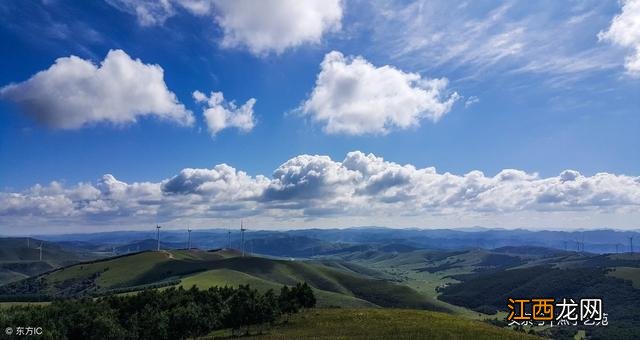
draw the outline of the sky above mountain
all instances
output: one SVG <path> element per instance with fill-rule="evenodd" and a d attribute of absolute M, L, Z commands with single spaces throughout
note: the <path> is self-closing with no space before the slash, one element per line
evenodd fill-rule
<path fill-rule="evenodd" d="M 600 227 L 639 228 L 640 212 L 640 1 L 447 1 L 233 0 L 126 0 L 82 1 L 1 1 L 0 14 L 0 234 L 74 232 L 149 228 L 159 222 L 168 228 L 237 226 L 241 218 L 256 228 L 333 227 L 375 225 L 398 227 L 460 227 L 481 226 L 567 229 Z"/>

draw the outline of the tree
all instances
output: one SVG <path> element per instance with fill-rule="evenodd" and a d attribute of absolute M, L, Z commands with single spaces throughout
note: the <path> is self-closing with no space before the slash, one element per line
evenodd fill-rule
<path fill-rule="evenodd" d="M 258 291 L 250 289 L 249 285 L 240 285 L 239 287 L 231 297 L 228 302 L 229 310 L 228 320 L 233 331 L 241 330 L 245 325 L 247 328 L 245 334 L 250 334 L 250 324 L 256 324 L 258 320 L 257 313 L 258 309 L 256 296 Z"/>
<path fill-rule="evenodd" d="M 296 298 L 295 297 L 295 293 L 287 286 L 283 286 L 281 289 L 280 294 L 278 298 L 278 304 L 280 309 L 282 313 L 288 316 L 294 313 L 297 313 L 300 307 Z"/>
<path fill-rule="evenodd" d="M 293 289 L 295 293 L 294 294 L 296 298 L 299 305 L 303 308 L 310 308 L 315 307 L 316 303 L 316 299 L 314 295 L 313 291 L 309 285 L 305 282 L 301 284 L 299 282 Z"/>
<path fill-rule="evenodd" d="M 272 326 L 281 313 L 279 306 L 278 299 L 273 291 L 270 289 L 259 299 L 257 307 L 258 314 L 257 323 L 260 325 L 265 326 L 263 325 Z M 260 328 L 260 334 L 262 331 Z"/>

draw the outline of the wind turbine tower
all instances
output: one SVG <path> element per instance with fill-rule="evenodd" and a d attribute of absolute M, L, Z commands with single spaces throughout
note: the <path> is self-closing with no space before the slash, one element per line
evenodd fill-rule
<path fill-rule="evenodd" d="M 189 228 L 187 229 L 188 233 L 188 246 L 187 250 L 190 250 L 191 248 L 191 234 L 192 230 Z"/>
<path fill-rule="evenodd" d="M 161 228 L 161 226 L 157 225 L 156 224 L 157 234 L 157 251 L 161 251 L 160 250 L 159 233 Z"/>
<path fill-rule="evenodd" d="M 228 244 L 227 249 L 231 249 L 231 231 L 229 228 L 228 233 Z"/>
<path fill-rule="evenodd" d="M 244 233 L 246 230 L 244 227 L 243 222 L 241 219 L 241 230 L 240 228 L 241 234 L 241 241 L 242 257 L 246 256 L 245 255 L 245 248 Z"/>
<path fill-rule="evenodd" d="M 43 243 L 41 243 L 39 247 L 36 249 L 39 249 L 39 261 L 42 261 L 43 255 Z"/>
<path fill-rule="evenodd" d="M 629 245 L 630 253 L 633 253 L 633 237 L 631 237 L 633 236 L 629 237 Z"/>

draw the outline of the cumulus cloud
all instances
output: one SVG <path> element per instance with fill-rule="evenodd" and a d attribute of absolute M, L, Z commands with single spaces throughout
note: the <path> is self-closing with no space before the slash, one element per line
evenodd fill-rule
<path fill-rule="evenodd" d="M 256 123 L 253 114 L 253 107 L 256 102 L 256 98 L 251 98 L 241 106 L 237 106 L 234 101 L 228 102 L 225 100 L 222 92 L 212 92 L 208 98 L 204 93 L 195 90 L 193 93 L 194 100 L 199 103 L 205 103 L 206 106 L 203 112 L 208 129 L 213 137 L 222 130 L 228 128 L 236 128 L 243 132 L 248 132 L 252 130 Z"/>
<path fill-rule="evenodd" d="M 287 48 L 294 47 L 307 43 L 319 43 L 324 33 L 339 30 L 341 26 L 342 12 L 341 0 L 310 0 L 306 1 L 288 0 L 277 0 L 255 1 L 250 0 L 224 1 L 215 1 L 217 11 L 214 16 L 224 32 L 222 47 L 233 47 L 240 46 L 248 48 L 252 53 L 259 55 L 270 52 L 282 53 Z"/>
<path fill-rule="evenodd" d="M 263 176 L 252 177 L 243 172 L 225 164 L 220 164 L 211 169 L 194 169 L 190 168 L 184 169 L 177 175 L 167 180 L 162 183 L 162 192 L 169 195 L 187 195 L 191 194 L 217 198 L 231 201 L 255 199 L 261 195 L 263 190 L 268 182 L 267 178 Z"/>
<path fill-rule="evenodd" d="M 316 44 L 320 42 L 324 34 L 340 30 L 343 11 L 341 0 L 264 0 L 260 1 L 244 0 L 225 1 L 227 0 L 106 0 L 114 7 L 137 16 L 139 23 L 144 26 L 159 25 L 182 10 L 197 16 L 211 15 L 223 31 L 221 46 L 227 48 L 242 47 L 257 55 L 264 55 L 272 52 L 281 53 L 287 49 L 309 43 Z"/>
<path fill-rule="evenodd" d="M 141 116 L 153 116 L 187 125 L 193 124 L 193 115 L 179 102 L 174 93 L 170 91 L 164 81 L 164 71 L 159 65 L 145 64 L 138 59 L 133 59 L 122 50 L 111 50 L 99 66 L 90 61 L 73 56 L 57 59 L 51 67 L 34 75 L 26 81 L 5 86 L 0 89 L 0 99 L 15 102 L 22 111 L 48 127 L 60 129 L 76 129 L 88 125 L 106 122 L 116 124 L 125 124 L 134 122 Z"/>
<path fill-rule="evenodd" d="M 575 212 L 581 216 L 592 216 L 608 212 L 621 217 L 640 208 L 640 177 L 602 173 L 586 176 L 575 170 L 566 170 L 555 176 L 543 178 L 536 174 L 514 169 L 506 169 L 493 176 L 488 176 L 478 170 L 461 175 L 437 172 L 434 167 L 418 168 L 410 164 L 403 165 L 385 160 L 375 155 L 355 151 L 347 154 L 341 162 L 322 155 L 299 155 L 285 162 L 276 169 L 271 176 L 251 176 L 226 164 L 217 165 L 210 169 L 184 169 L 174 176 L 158 182 L 144 182 L 126 183 L 108 174 L 95 183 L 80 183 L 74 186 L 66 186 L 56 181 L 48 185 L 36 185 L 21 192 L 0 192 L 0 225 L 27 225 L 36 219 L 45 223 L 58 223 L 88 225 L 121 221 L 136 221 L 175 220 L 187 218 L 208 219 L 250 216 L 278 219 L 363 217 L 373 224 L 381 218 L 389 220 L 409 215 L 425 218 L 431 216 L 502 216 L 515 213 L 526 213 L 534 217 L 546 216 L 550 214 Z"/>
<path fill-rule="evenodd" d="M 305 199 L 326 199 L 338 195 L 346 186 L 346 194 L 350 193 L 350 187 L 355 183 L 358 178 L 359 174 L 343 167 L 326 156 L 322 156 L 300 155 L 282 164 L 273 174 L 273 180 L 264 192 L 263 197 L 266 201 L 274 200 L 279 201 Z"/>
<path fill-rule="evenodd" d="M 598 36 L 600 40 L 606 40 L 623 47 L 631 49 L 631 54 L 625 59 L 625 66 L 628 72 L 635 76 L 640 76 L 640 0 L 624 0 L 622 3 L 622 11 L 612 19 L 610 27 L 605 31 L 601 31 Z"/>
<path fill-rule="evenodd" d="M 447 88 L 448 82 L 447 78 L 435 79 L 426 79 L 415 73 L 407 73 L 392 66 L 376 67 L 362 57 L 345 57 L 341 52 L 333 51 L 325 55 L 312 93 L 299 109 L 304 113 L 311 116 L 313 120 L 323 124 L 324 131 L 331 134 L 348 134 L 352 135 L 375 134 L 385 134 L 396 129 L 404 129 L 419 126 L 422 119 L 428 119 L 435 122 L 448 112 L 459 97 L 456 92 L 448 94 Z"/>

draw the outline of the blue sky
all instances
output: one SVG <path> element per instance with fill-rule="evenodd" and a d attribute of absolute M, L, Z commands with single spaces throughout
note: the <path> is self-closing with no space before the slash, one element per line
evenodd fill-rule
<path fill-rule="evenodd" d="M 515 227 L 636 227 L 640 204 L 640 37 L 638 1 L 449 2 L 445 1 L 401 2 L 332 1 L 319 5 L 273 0 L 256 9 L 254 3 L 196 0 L 168 0 L 162 4 L 138 0 L 78 1 L 51 0 L 38 2 L 7 1 L 0 4 L 0 92 L 0 203 L 0 233 L 16 226 L 28 230 L 66 228 L 73 231 L 136 228 L 159 221 L 171 225 L 220 226 L 245 217 L 262 227 L 377 225 L 434 227 L 483 225 Z M 70 70 L 93 64 L 96 69 L 107 59 L 127 64 L 123 74 L 96 71 L 91 76 L 69 77 Z M 378 173 L 349 167 L 345 158 L 361 150 Z M 248 176 L 247 182 L 205 171 L 223 163 Z M 523 175 L 507 188 L 496 178 L 505 169 L 518 169 Z M 128 188 L 116 198 L 103 175 L 110 174 Z M 72 55 L 78 57 L 62 71 L 33 77 Z M 381 190 L 362 194 L 379 177 L 388 179 Z M 572 186 L 561 178 L 567 169 L 580 173 Z M 79 183 L 90 185 L 96 192 L 78 199 Z M 176 193 L 167 191 L 167 181 L 183 179 Z M 144 182 L 152 186 L 143 195 L 130 187 Z M 185 168 L 203 169 L 196 181 Z M 186 207 L 173 201 L 178 193 L 190 203 Z M 423 178 L 428 167 L 434 167 L 438 177 Z M 320 158 L 302 159 L 300 155 L 329 156 L 331 164 Z M 464 175 L 482 171 L 477 183 Z M 79 90 L 87 102 L 71 102 Z M 214 101 L 211 92 L 221 92 L 225 99 Z M 380 205 L 379 216 L 364 208 Z M 194 100 L 193 91 L 201 91 L 205 99 Z M 344 78 L 356 82 L 341 89 Z M 431 198 L 432 190 L 448 193 Z M 445 181 L 441 188 L 425 185 Z M 239 109 L 253 98 L 254 106 Z M 508 203 L 495 195 L 507 195 Z"/>

